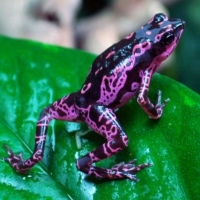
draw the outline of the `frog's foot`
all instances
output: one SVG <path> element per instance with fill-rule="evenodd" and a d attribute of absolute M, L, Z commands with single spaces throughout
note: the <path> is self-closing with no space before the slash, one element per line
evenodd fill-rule
<path fill-rule="evenodd" d="M 151 105 L 149 107 L 149 117 L 153 119 L 157 119 L 161 117 L 163 112 L 163 110 L 166 105 L 170 100 L 169 98 L 165 99 L 163 103 L 161 102 L 161 98 L 162 94 L 161 90 L 158 90 L 157 94 L 157 98 L 155 106 Z"/>
<path fill-rule="evenodd" d="M 170 100 L 168 97 L 162 104 L 161 100 L 162 92 L 159 90 L 158 89 L 157 98 L 155 105 L 152 103 L 151 102 L 147 96 L 147 93 L 143 93 L 139 94 L 137 100 L 140 105 L 143 109 L 149 116 L 149 117 L 153 119 L 157 119 L 161 117 L 163 112 L 163 110 L 166 105 Z"/>
<path fill-rule="evenodd" d="M 21 173 L 25 173 L 29 170 L 24 168 L 23 169 L 23 165 L 24 161 L 22 157 L 22 153 L 21 153 L 17 155 L 16 156 L 8 146 L 4 144 L 4 148 L 5 148 L 9 156 L 8 158 L 3 158 L 3 160 L 10 163 L 10 164 L 17 172 Z"/>
<path fill-rule="evenodd" d="M 136 173 L 142 170 L 143 169 L 148 167 L 152 165 L 149 163 L 139 164 L 141 165 L 135 166 L 135 161 L 136 161 L 135 159 L 126 164 L 124 162 L 114 165 L 110 170 L 113 172 L 115 172 L 115 174 L 113 178 L 128 178 L 137 182 L 140 180 L 136 178 Z"/>
<path fill-rule="evenodd" d="M 170 100 L 169 98 L 165 99 L 163 103 L 161 102 L 161 98 L 162 94 L 161 90 L 158 90 L 157 95 L 157 99 L 155 107 L 158 113 L 159 113 L 159 109 L 161 113 L 163 109 Z"/>
<path fill-rule="evenodd" d="M 124 163 L 123 162 L 113 166 L 113 167 L 109 169 L 101 168 L 93 166 L 87 166 L 83 167 L 81 171 L 82 171 L 88 174 L 88 175 L 92 175 L 96 177 L 102 178 L 115 179 L 123 179 L 127 178 L 137 182 L 138 181 L 139 181 L 136 177 L 136 173 L 147 167 L 151 166 L 151 164 L 150 163 L 146 163 L 135 166 L 135 160 L 132 161 L 126 164 Z"/>

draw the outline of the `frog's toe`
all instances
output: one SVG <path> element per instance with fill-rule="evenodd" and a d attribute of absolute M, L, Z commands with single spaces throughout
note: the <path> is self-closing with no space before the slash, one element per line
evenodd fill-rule
<path fill-rule="evenodd" d="M 17 155 L 15 155 L 9 147 L 5 144 L 4 143 L 4 148 L 5 148 L 9 156 L 8 158 L 4 158 L 4 160 L 10 162 L 10 161 L 17 162 L 24 160 L 22 158 L 22 153 L 21 153 Z"/>
<path fill-rule="evenodd" d="M 18 154 L 19 155 L 14 154 L 10 148 L 6 145 L 5 144 L 3 145 L 7 152 L 9 156 L 10 157 L 4 158 L 3 159 L 3 160 L 9 163 L 10 163 L 10 164 L 17 172 L 21 173 L 25 173 L 27 171 L 25 170 L 22 171 L 20 166 L 22 166 L 24 161 L 22 157 L 22 153 Z"/>
<path fill-rule="evenodd" d="M 127 178 L 136 182 L 139 182 L 139 180 L 136 176 L 136 174 L 134 174 L 127 172 L 121 172 L 121 173 L 125 179 L 126 178 Z"/>
<path fill-rule="evenodd" d="M 162 91 L 160 90 L 159 89 L 157 93 L 157 97 L 156 106 L 154 107 L 163 109 L 170 100 L 169 98 L 165 99 L 163 103 L 161 101 Z"/>
<path fill-rule="evenodd" d="M 136 178 L 136 173 L 142 170 L 143 169 L 148 167 L 152 165 L 151 163 L 147 163 L 141 164 L 137 166 L 135 164 L 136 160 L 135 159 L 126 164 L 124 163 L 120 163 L 116 165 L 113 166 L 112 169 L 117 171 L 117 175 L 118 173 L 119 177 L 124 178 L 128 178 L 137 182 L 140 180 Z"/>

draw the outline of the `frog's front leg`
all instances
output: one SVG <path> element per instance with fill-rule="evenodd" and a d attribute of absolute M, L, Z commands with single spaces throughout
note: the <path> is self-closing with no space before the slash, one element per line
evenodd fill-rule
<path fill-rule="evenodd" d="M 137 99 L 137 101 L 145 112 L 149 115 L 150 118 L 157 119 L 161 117 L 163 110 L 163 109 L 165 106 L 170 100 L 169 98 L 164 101 L 164 103 L 161 103 L 161 92 L 159 89 L 157 99 L 155 106 L 152 102 L 151 104 L 151 102 L 147 96 L 149 89 L 150 82 L 152 75 L 153 72 L 150 70 L 145 70 L 143 75 L 142 78 L 141 84 L 139 92 Z"/>
<path fill-rule="evenodd" d="M 7 145 L 4 145 L 7 151 L 9 156 L 8 158 L 4 158 L 5 161 L 9 162 L 14 169 L 18 172 L 20 173 L 24 173 L 26 172 L 36 164 L 43 158 L 44 149 L 45 145 L 47 131 L 49 124 L 52 119 L 56 119 L 72 121 L 78 121 L 78 115 L 74 106 L 74 98 L 76 94 L 74 93 L 73 93 L 55 102 L 51 105 L 45 108 L 41 113 L 39 119 L 37 123 L 35 139 L 35 147 L 32 155 L 29 159 L 25 160 L 23 160 L 21 152 L 19 155 L 15 155 Z"/>
<path fill-rule="evenodd" d="M 138 180 L 135 178 L 135 174 L 142 169 L 151 165 L 147 163 L 137 166 L 134 165 L 134 161 L 127 164 L 123 163 L 118 164 L 109 169 L 96 167 L 92 165 L 93 163 L 109 157 L 117 153 L 123 149 L 128 145 L 128 140 L 127 136 L 121 126 L 118 122 L 116 116 L 112 110 L 103 106 L 96 105 L 94 106 L 88 106 L 88 108 L 84 110 L 84 120 L 93 130 L 101 135 L 107 139 L 107 142 L 102 145 L 84 156 L 77 160 L 77 168 L 81 171 L 89 175 L 92 175 L 96 177 L 103 178 L 115 179 L 128 178 L 134 180 Z"/>

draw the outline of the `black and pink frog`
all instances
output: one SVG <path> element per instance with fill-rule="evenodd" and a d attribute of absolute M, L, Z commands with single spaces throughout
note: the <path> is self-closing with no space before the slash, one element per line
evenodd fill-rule
<path fill-rule="evenodd" d="M 47 129 L 51 120 L 55 119 L 76 122 L 84 122 L 95 132 L 106 138 L 107 142 L 77 160 L 77 168 L 81 171 L 89 175 L 102 178 L 115 179 L 128 178 L 133 180 L 137 180 L 135 174 L 142 169 L 150 166 L 150 163 L 146 163 L 135 166 L 134 161 L 126 164 L 124 163 L 117 164 L 109 169 L 96 167 L 91 164 L 112 156 L 128 146 L 128 137 L 120 124 L 115 114 L 115 110 L 125 104 L 137 94 L 137 101 L 150 118 L 157 119 L 161 117 L 164 107 L 169 100 L 168 98 L 161 104 L 161 93 L 159 90 L 156 104 L 154 105 L 147 96 L 151 79 L 153 74 L 159 66 L 173 51 L 177 45 L 184 29 L 184 21 L 177 19 L 170 19 L 164 14 L 156 14 L 150 21 L 139 29 L 107 49 L 95 59 L 83 85 L 79 91 L 72 93 L 64 97 L 43 109 L 37 124 L 35 140 L 35 147 L 32 156 L 24 161 L 21 155 L 16 155 L 11 151 L 9 147 L 5 146 L 10 157 L 3 159 L 9 162 L 14 169 L 20 173 L 25 173 L 43 158 Z"/>

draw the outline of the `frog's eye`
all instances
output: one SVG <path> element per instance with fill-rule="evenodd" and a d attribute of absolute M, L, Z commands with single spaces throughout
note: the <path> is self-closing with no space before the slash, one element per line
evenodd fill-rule
<path fill-rule="evenodd" d="M 167 45 L 171 44 L 174 40 L 175 38 L 174 33 L 172 31 L 165 33 L 163 36 L 161 42 L 162 40 L 162 44 Z"/>
<path fill-rule="evenodd" d="M 159 13 L 155 15 L 154 18 L 154 23 L 158 23 L 162 22 L 167 18 L 166 15 L 163 14 L 163 13 Z"/>

